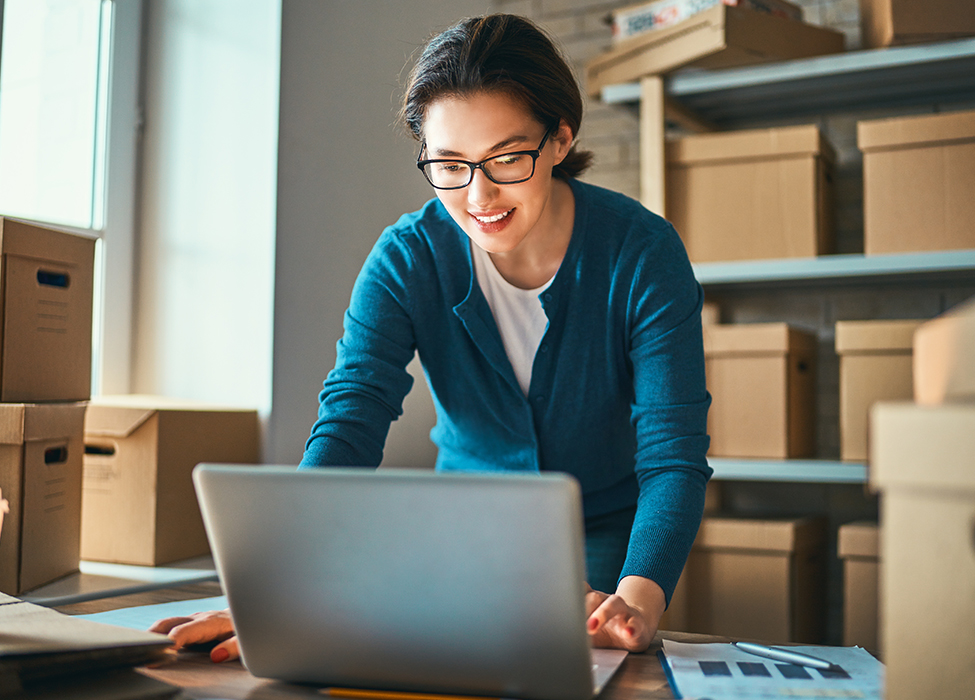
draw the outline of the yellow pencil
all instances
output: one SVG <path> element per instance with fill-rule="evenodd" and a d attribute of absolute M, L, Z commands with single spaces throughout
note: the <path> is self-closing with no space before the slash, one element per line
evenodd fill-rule
<path fill-rule="evenodd" d="M 438 694 L 396 691 L 368 690 L 349 688 L 337 688 L 331 687 L 322 689 L 322 693 L 330 697 L 360 700 L 497 700 L 499 699 L 471 696 L 462 696 Z"/>

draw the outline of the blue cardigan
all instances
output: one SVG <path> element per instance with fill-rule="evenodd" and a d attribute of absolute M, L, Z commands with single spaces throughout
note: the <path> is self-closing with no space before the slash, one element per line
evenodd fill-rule
<path fill-rule="evenodd" d="M 468 239 L 436 198 L 385 230 L 365 262 L 353 290 L 335 366 L 324 382 L 318 418 L 306 446 L 302 466 L 379 465 L 390 422 L 398 417 L 413 380 L 404 369 L 418 351 L 434 400 L 438 421 L 430 436 L 439 449 L 438 470 L 563 471 L 580 481 L 587 518 L 638 505 L 623 574 L 649 577 L 664 589 L 668 603 L 699 527 L 708 477 L 706 419 L 710 398 L 706 390 L 700 316 L 703 296 L 678 235 L 668 222 L 621 194 L 570 179 L 576 208 L 573 234 L 560 269 L 540 298 L 549 323 L 534 360 L 528 397 L 520 389 L 492 315 L 474 274 Z"/>

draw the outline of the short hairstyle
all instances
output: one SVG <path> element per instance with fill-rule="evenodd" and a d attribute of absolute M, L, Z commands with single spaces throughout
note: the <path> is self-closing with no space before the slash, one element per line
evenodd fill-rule
<path fill-rule="evenodd" d="M 428 107 L 438 99 L 447 96 L 465 97 L 483 91 L 504 93 L 521 101 L 539 122 L 549 128 L 555 128 L 562 119 L 568 124 L 574 138 L 579 132 L 583 111 L 582 97 L 571 68 L 551 39 L 530 20 L 510 14 L 494 14 L 466 19 L 433 37 L 426 45 L 409 76 L 400 115 L 401 120 L 416 140 L 422 140 L 423 121 Z M 553 170 L 553 174 L 564 179 L 577 176 L 592 163 L 592 153 L 573 146 L 565 158 Z"/>

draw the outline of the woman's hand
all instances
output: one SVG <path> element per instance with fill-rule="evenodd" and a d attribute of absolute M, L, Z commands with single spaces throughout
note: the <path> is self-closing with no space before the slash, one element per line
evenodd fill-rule
<path fill-rule="evenodd" d="M 662 589 L 652 580 L 629 575 L 621 581 L 615 595 L 593 590 L 587 583 L 586 604 L 587 630 L 592 638 L 593 646 L 624 649 L 633 652 L 642 652 L 648 648 L 657 630 L 657 626 L 665 608 L 665 599 Z"/>
<path fill-rule="evenodd" d="M 214 663 L 239 658 L 239 650 L 229 609 L 227 610 L 195 613 L 189 616 L 167 618 L 157 621 L 148 630 L 168 635 L 173 641 L 173 648 L 177 650 L 189 645 L 218 641 L 219 643 L 210 650 L 210 658 Z"/>

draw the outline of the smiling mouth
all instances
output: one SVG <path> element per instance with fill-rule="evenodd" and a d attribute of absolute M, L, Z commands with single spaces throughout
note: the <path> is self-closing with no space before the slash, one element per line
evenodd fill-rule
<path fill-rule="evenodd" d="M 476 220 L 482 223 L 494 223 L 503 219 L 509 215 L 513 210 L 508 210 L 498 214 L 490 216 L 482 216 L 472 215 Z"/>

